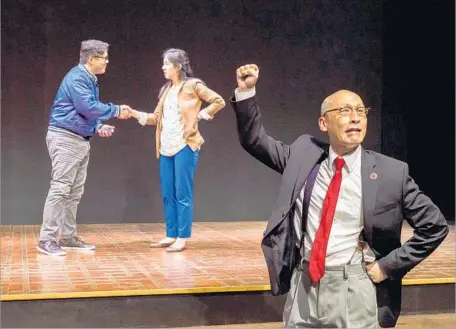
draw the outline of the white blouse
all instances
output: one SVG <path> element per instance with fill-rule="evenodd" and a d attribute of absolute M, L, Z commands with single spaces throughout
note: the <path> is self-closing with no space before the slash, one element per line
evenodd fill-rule
<path fill-rule="evenodd" d="M 169 90 L 164 102 L 163 109 L 162 125 L 160 149 L 160 153 L 165 156 L 172 156 L 176 154 L 186 146 L 186 143 L 184 137 L 184 126 L 178 103 L 178 89 L 173 87 L 169 89 Z"/>

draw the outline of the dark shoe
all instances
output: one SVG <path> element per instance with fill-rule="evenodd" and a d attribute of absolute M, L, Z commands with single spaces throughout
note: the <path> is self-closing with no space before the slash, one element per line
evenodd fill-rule
<path fill-rule="evenodd" d="M 76 237 L 65 239 L 61 239 L 59 240 L 59 244 L 61 248 L 66 250 L 71 249 L 89 250 L 93 250 L 95 249 L 95 245 L 85 243 L 80 237 L 74 236 Z"/>
<path fill-rule="evenodd" d="M 63 256 L 67 254 L 55 241 L 39 241 L 39 243 L 37 247 L 37 250 L 47 255 L 50 255 Z"/>

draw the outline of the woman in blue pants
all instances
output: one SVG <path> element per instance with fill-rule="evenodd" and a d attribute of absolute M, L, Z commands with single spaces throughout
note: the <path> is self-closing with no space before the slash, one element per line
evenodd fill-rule
<path fill-rule="evenodd" d="M 202 80 L 192 77 L 192 72 L 187 54 L 181 49 L 167 49 L 163 55 L 163 74 L 168 81 L 161 89 L 159 95 L 159 101 L 153 113 L 140 112 L 135 110 L 131 110 L 131 116 L 137 119 L 141 125 L 156 125 L 156 148 L 159 161 L 161 190 L 162 194 L 166 227 L 166 237 L 156 243 L 151 244 L 151 247 L 165 247 L 167 251 L 172 252 L 183 251 L 187 246 L 187 239 L 191 237 L 191 232 L 193 217 L 193 187 L 194 175 L 198 160 L 201 146 L 204 142 L 198 128 L 199 119 L 212 120 L 215 114 L 225 106 L 223 98 L 215 92 L 208 88 Z M 202 110 L 201 106 L 203 101 L 210 104 Z"/>

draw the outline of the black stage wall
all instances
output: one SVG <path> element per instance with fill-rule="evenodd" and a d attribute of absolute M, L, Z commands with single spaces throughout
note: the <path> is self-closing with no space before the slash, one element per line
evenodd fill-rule
<path fill-rule="evenodd" d="M 235 87 L 234 69 L 245 63 L 257 63 L 261 70 L 258 94 L 265 124 L 269 134 L 289 143 L 304 132 L 326 138 L 318 131 L 316 123 L 321 100 L 330 93 L 343 87 L 358 92 L 373 109 L 369 118 L 369 131 L 364 146 L 408 162 L 413 176 L 423 190 L 433 198 L 449 220 L 454 220 L 454 116 L 455 112 L 454 79 L 454 2 L 450 0 L 421 1 L 271 1 L 128 1 L 53 1 L 9 0 L 2 2 L 1 203 L 1 221 L 5 224 L 23 224 L 40 223 L 43 205 L 49 184 L 50 164 L 44 141 L 50 107 L 61 77 L 77 62 L 80 40 L 97 38 L 111 43 L 109 71 L 100 78 L 102 100 L 128 104 L 141 110 L 152 110 L 157 102 L 156 95 L 163 82 L 160 54 L 168 47 L 180 47 L 188 51 L 195 73 L 228 101 Z M 134 121 L 113 121 L 118 128 L 112 140 L 93 139 L 88 179 L 78 218 L 79 223 L 162 222 L 162 213 L 157 162 L 154 155 L 154 127 L 141 127 Z M 202 122 L 201 129 L 206 142 L 202 150 L 195 181 L 195 221 L 263 220 L 267 218 L 276 195 L 279 176 L 250 157 L 239 147 L 233 114 L 229 103 L 212 122 Z"/>
<path fill-rule="evenodd" d="M 2 224 L 29 224 L 41 222 L 43 205 L 48 190 L 51 164 L 44 144 L 50 107 L 61 79 L 78 60 L 80 41 L 94 37 L 111 43 L 108 72 L 100 78 L 101 100 L 128 104 L 137 109 L 152 111 L 157 101 L 157 93 L 163 82 L 161 52 L 169 47 L 180 47 L 188 52 L 195 74 L 223 96 L 228 103 L 236 85 L 235 71 L 238 66 L 247 63 L 258 63 L 261 71 L 257 91 L 266 128 L 271 135 L 290 143 L 302 133 L 309 133 L 325 138 L 317 129 L 317 120 L 321 101 L 330 93 L 343 88 L 358 92 L 373 109 L 369 118 L 369 130 L 365 147 L 380 151 L 382 76 L 382 3 L 378 1 L 278 1 L 272 0 L 250 1 L 233 0 L 229 1 L 106 1 L 2 0 L 2 112 L 1 125 L 2 167 L 1 178 Z M 154 127 L 140 127 L 134 120 L 126 121 L 111 121 L 117 128 L 115 136 L 108 140 L 94 137 L 86 187 L 78 215 L 78 223 L 163 222 L 157 161 L 155 157 Z M 233 112 L 229 103 L 212 122 L 202 122 L 201 131 L 206 140 L 201 152 L 195 183 L 195 221 L 234 221 L 267 219 L 276 196 L 280 176 L 249 156 L 239 145 Z"/>
<path fill-rule="evenodd" d="M 448 220 L 454 222 L 455 216 L 455 18 L 455 2 L 451 0 L 436 0 L 432 1 L 417 0 L 391 1 L 384 1 L 383 12 L 383 50 L 382 135 L 382 152 L 408 162 L 410 166 L 410 172 L 423 191 L 431 197 L 440 208 Z"/>

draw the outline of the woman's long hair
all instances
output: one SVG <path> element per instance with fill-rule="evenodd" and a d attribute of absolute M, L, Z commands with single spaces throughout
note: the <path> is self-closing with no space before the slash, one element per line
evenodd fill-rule
<path fill-rule="evenodd" d="M 163 59 L 167 58 L 169 62 L 170 62 L 176 67 L 181 67 L 180 74 L 180 80 L 182 81 L 186 80 L 191 77 L 193 77 L 193 72 L 190 66 L 189 59 L 187 53 L 183 50 L 175 48 L 171 48 L 166 50 L 165 50 L 162 56 Z M 167 81 L 160 90 L 158 97 L 160 99 L 163 93 L 171 82 Z"/>

